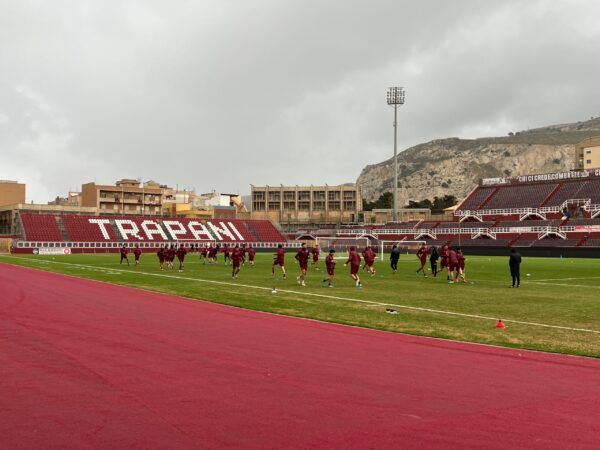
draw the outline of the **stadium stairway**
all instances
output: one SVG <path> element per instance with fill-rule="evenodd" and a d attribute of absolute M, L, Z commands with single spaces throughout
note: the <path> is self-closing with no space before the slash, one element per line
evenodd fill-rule
<path fill-rule="evenodd" d="M 540 204 L 539 206 L 540 208 L 546 206 L 546 205 L 552 198 L 555 194 L 557 192 L 561 189 L 564 184 L 565 183 L 558 183 L 555 187 L 546 197 Z"/>
<path fill-rule="evenodd" d="M 119 242 L 124 242 L 123 236 L 121 235 L 120 231 L 114 222 L 115 221 L 111 222 L 111 227 L 113 230 Z"/>
<path fill-rule="evenodd" d="M 497 193 L 500 189 L 500 187 L 496 187 L 492 193 L 481 203 L 477 209 L 478 210 L 482 210 L 491 200 Z"/>
<path fill-rule="evenodd" d="M 260 238 L 259 237 L 249 224 L 248 222 L 244 222 L 245 225 L 249 232 L 254 238 L 257 241 L 255 242 L 260 242 Z"/>
<path fill-rule="evenodd" d="M 56 221 L 61 235 L 64 242 L 68 242 L 71 240 L 67 232 L 61 216 L 58 215 L 54 217 Z"/>

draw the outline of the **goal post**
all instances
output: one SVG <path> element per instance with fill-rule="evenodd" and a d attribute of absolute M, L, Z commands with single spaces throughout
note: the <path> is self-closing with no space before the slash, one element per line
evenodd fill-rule
<path fill-rule="evenodd" d="M 425 240 L 385 240 L 379 240 L 379 253 L 381 261 L 384 261 L 384 253 L 389 253 L 394 245 L 396 245 L 400 251 L 400 253 L 405 253 L 407 254 L 412 251 L 416 252 L 420 248 L 422 244 L 426 244 Z"/>

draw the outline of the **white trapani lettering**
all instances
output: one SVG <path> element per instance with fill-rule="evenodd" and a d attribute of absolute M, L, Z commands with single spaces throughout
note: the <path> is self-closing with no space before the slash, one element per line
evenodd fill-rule
<path fill-rule="evenodd" d="M 133 237 L 139 240 L 143 240 L 143 237 L 139 235 L 139 229 L 136 223 L 130 220 L 120 219 L 115 219 L 115 224 L 119 230 L 121 235 L 124 240 L 129 240 L 129 236 Z M 129 228 L 125 228 L 126 225 Z"/>
<path fill-rule="evenodd" d="M 195 239 L 200 240 L 213 240 L 212 236 L 205 226 L 201 223 L 197 221 L 190 221 L 188 224 L 188 228 L 191 233 Z"/>
<path fill-rule="evenodd" d="M 184 225 L 180 222 L 178 221 L 169 220 L 167 221 L 163 221 L 163 223 L 171 235 L 173 239 L 177 240 L 180 238 L 177 236 L 187 234 L 187 230 Z"/>
<path fill-rule="evenodd" d="M 221 226 L 220 227 L 211 222 L 207 222 L 210 228 L 215 234 L 217 238 L 217 240 L 223 240 L 222 235 L 228 236 L 231 240 L 235 241 L 236 239 L 235 237 L 223 222 L 219 222 Z"/>
<path fill-rule="evenodd" d="M 245 240 L 244 238 L 239 232 L 235 226 L 232 222 L 228 222 L 228 224 L 231 229 L 236 234 L 240 241 L 244 241 Z"/>
<path fill-rule="evenodd" d="M 145 220 L 141 223 L 141 227 L 149 240 L 154 240 L 154 235 L 161 236 L 163 240 L 168 240 L 167 236 L 159 224 L 152 220 Z"/>
<path fill-rule="evenodd" d="M 108 219 L 88 219 L 89 223 L 97 224 L 98 225 L 103 236 L 105 240 L 110 240 L 110 237 L 108 232 L 106 229 L 106 225 L 110 225 L 110 220 Z"/>

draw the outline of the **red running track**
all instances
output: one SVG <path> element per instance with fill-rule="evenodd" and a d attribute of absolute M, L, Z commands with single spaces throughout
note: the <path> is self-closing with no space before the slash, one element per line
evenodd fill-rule
<path fill-rule="evenodd" d="M 301 448 L 598 448 L 600 435 L 600 361 L 435 340 L 265 314 L 0 264 L 0 448 L 57 448 Z"/>

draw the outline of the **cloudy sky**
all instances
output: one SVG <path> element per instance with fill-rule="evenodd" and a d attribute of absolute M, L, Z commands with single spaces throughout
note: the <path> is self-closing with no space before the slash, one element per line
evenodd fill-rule
<path fill-rule="evenodd" d="M 498 135 L 530 127 L 581 120 L 600 115 L 600 1 L 473 1 L 221 0 L 208 1 L 127 0 L 0 0 L 0 179 L 17 179 L 28 184 L 27 201 L 45 202 L 86 182 L 111 183 L 122 177 L 140 178 L 197 190 L 248 193 L 250 184 L 331 184 L 355 181 L 364 165 L 380 162 L 393 154 L 392 110 L 384 101 L 387 86 L 404 85 L 408 94 L 399 116 L 399 148 L 452 135 L 465 138 Z"/>

